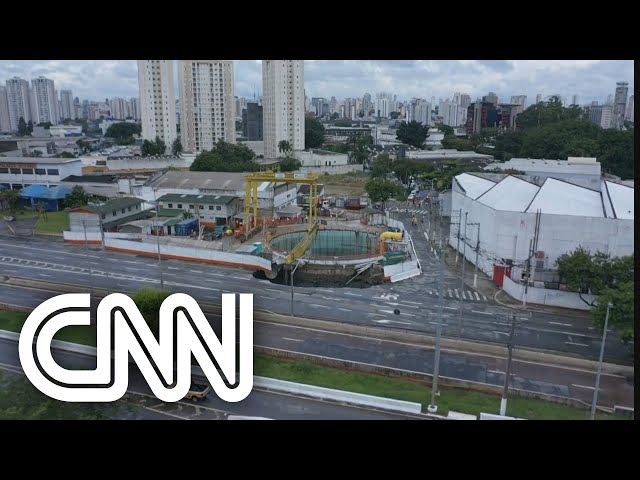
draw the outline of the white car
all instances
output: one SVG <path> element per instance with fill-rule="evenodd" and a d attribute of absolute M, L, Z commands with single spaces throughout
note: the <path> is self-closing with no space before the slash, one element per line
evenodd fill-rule
<path fill-rule="evenodd" d="M 412 195 L 409 195 L 407 199 L 409 200 L 413 200 L 415 198 L 414 194 L 410 194 Z"/>

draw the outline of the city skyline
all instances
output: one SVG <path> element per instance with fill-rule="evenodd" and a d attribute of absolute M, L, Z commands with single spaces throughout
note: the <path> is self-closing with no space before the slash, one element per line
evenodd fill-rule
<path fill-rule="evenodd" d="M 596 101 L 602 103 L 614 92 L 617 81 L 629 81 L 629 95 L 634 91 L 633 60 L 579 60 L 575 61 L 555 60 L 548 61 L 532 60 L 461 60 L 457 61 L 427 60 L 412 61 L 406 60 L 305 60 L 305 90 L 308 97 L 335 97 L 339 99 L 360 97 L 369 92 L 374 99 L 377 92 L 392 92 L 399 100 L 407 101 L 414 97 L 427 99 L 452 98 L 455 92 L 468 93 L 473 100 L 491 91 L 498 95 L 500 102 L 510 102 L 511 96 L 527 95 L 527 105 L 534 103 L 537 93 L 544 97 L 558 93 L 568 100 L 577 94 L 581 105 Z M 114 97 L 132 98 L 138 96 L 138 74 L 135 60 L 111 61 L 98 60 L 82 61 L 73 60 L 19 61 L 0 60 L 0 82 L 17 76 L 29 81 L 42 75 L 53 80 L 58 91 L 70 89 L 81 99 L 100 101 Z M 262 94 L 262 60 L 235 60 L 234 64 L 235 74 L 235 96 L 250 98 Z"/>

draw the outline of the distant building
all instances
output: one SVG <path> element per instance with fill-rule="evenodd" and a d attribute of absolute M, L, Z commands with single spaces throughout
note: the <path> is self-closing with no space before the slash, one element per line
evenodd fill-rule
<path fill-rule="evenodd" d="M 590 121 L 595 124 L 600 126 L 605 129 L 613 128 L 613 105 L 591 105 L 588 110 L 588 116 Z"/>
<path fill-rule="evenodd" d="M 537 104 L 543 101 L 543 97 L 542 94 L 538 93 L 536 96 L 536 104 Z"/>
<path fill-rule="evenodd" d="M 9 114 L 9 107 L 7 95 L 7 90 L 5 86 L 0 86 L 0 132 L 7 132 L 11 131 L 11 126 Z"/>
<path fill-rule="evenodd" d="M 173 64 L 173 60 L 137 60 L 140 97 L 140 111 L 142 122 L 142 138 L 153 142 L 157 136 L 165 143 L 168 153 L 177 135 L 175 120 L 175 90 Z"/>
<path fill-rule="evenodd" d="M 23 118 L 26 123 L 33 120 L 31 102 L 31 94 L 28 81 L 15 76 L 13 79 L 6 80 L 7 98 L 9 114 L 10 130 L 16 132 L 18 131 L 19 119 Z"/>
<path fill-rule="evenodd" d="M 488 95 L 482 97 L 482 102 L 485 102 L 493 104 L 495 106 L 497 106 L 498 102 L 498 97 L 495 93 L 491 92 L 490 91 Z"/>
<path fill-rule="evenodd" d="M 61 114 L 61 118 L 75 120 L 76 118 L 76 113 L 74 101 L 73 94 L 71 90 L 60 90 Z"/>
<path fill-rule="evenodd" d="M 505 130 L 514 130 L 516 125 L 516 118 L 521 110 L 521 104 L 499 104 L 498 107 L 500 115 L 500 127 Z"/>
<path fill-rule="evenodd" d="M 626 105 L 628 93 L 628 82 L 617 82 L 616 86 L 614 102 L 613 109 L 613 127 L 619 129 L 623 127 L 624 123 Z"/>
<path fill-rule="evenodd" d="M 59 123 L 60 116 L 58 112 L 58 103 L 53 80 L 41 76 L 32 80 L 32 97 L 35 103 L 31 109 L 35 109 L 36 117 L 35 123 L 39 123 L 48 122 L 54 125 Z"/>
<path fill-rule="evenodd" d="M 496 106 L 490 102 L 480 102 L 476 101 L 469 106 L 467 110 L 466 130 L 468 136 L 478 132 L 485 128 L 498 126 L 498 118 Z"/>
<path fill-rule="evenodd" d="M 180 60 L 179 65 L 179 76 L 181 107 L 181 129 L 182 145 L 184 150 L 196 153 L 211 149 L 220 140 L 230 143 L 236 143 L 235 133 L 234 68 L 232 60 Z"/>
<path fill-rule="evenodd" d="M 630 95 L 625 112 L 625 119 L 633 123 L 634 121 L 634 95 Z"/>
<path fill-rule="evenodd" d="M 308 151 L 302 151 L 294 152 L 294 157 L 301 162 L 300 173 L 340 174 L 358 171 L 362 171 L 362 165 L 356 164 L 349 164 L 349 159 L 347 154 L 342 154 L 315 149 L 311 149 Z"/>
<path fill-rule="evenodd" d="M 123 120 L 130 116 L 129 114 L 127 101 L 123 98 L 116 98 L 109 99 L 110 114 L 111 118 L 118 120 Z"/>
<path fill-rule="evenodd" d="M 527 96 L 525 95 L 519 95 L 515 96 L 512 96 L 510 102 L 511 104 L 515 104 L 519 105 L 519 108 L 517 113 L 522 113 L 527 107 L 526 100 L 527 102 Z"/>
<path fill-rule="evenodd" d="M 0 158 L 0 184 L 13 189 L 19 189 L 34 184 L 44 185 L 50 187 L 58 186 L 63 179 L 72 175 L 81 175 L 82 167 L 81 159 L 48 158 L 22 157 L 7 157 L 5 158 Z"/>
<path fill-rule="evenodd" d="M 242 112 L 242 116 L 243 136 L 245 136 L 248 141 L 263 141 L 263 107 L 257 103 L 250 102 L 246 104 L 246 108 Z"/>
<path fill-rule="evenodd" d="M 265 159 L 274 159 L 279 157 L 278 143 L 283 140 L 288 141 L 293 151 L 302 151 L 305 147 L 304 80 L 304 60 L 263 60 L 262 66 L 263 80 L 263 131 L 265 155 Z"/>
<path fill-rule="evenodd" d="M 69 212 L 70 231 L 75 232 L 99 232 L 101 226 L 104 231 L 115 231 L 117 227 L 128 222 L 148 218 L 152 216 L 150 208 L 145 209 L 143 200 L 135 197 L 118 197 L 99 204 L 89 204 L 85 206 L 72 209 Z"/>

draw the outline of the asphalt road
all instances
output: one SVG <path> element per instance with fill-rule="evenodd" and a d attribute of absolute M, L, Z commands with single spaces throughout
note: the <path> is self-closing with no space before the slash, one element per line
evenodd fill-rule
<path fill-rule="evenodd" d="M 356 324 L 401 329 L 435 334 L 438 316 L 437 261 L 421 242 L 427 243 L 416 234 L 413 239 L 425 273 L 419 277 L 396 283 L 388 283 L 368 288 L 338 288 L 298 287 L 294 289 L 294 315 Z M 106 288 L 111 291 L 132 292 L 143 286 L 159 286 L 159 266 L 156 258 L 102 250 L 98 248 L 64 243 L 58 239 L 20 238 L 0 235 L 0 275 L 13 276 Z M 254 293 L 254 307 L 288 315 L 291 310 L 291 287 L 255 278 L 250 271 L 236 268 L 175 260 L 161 261 L 165 288 L 189 294 L 201 302 L 220 303 L 221 293 Z M 510 330 L 510 310 L 478 295 L 467 285 L 463 305 L 462 330 L 459 330 L 459 302 L 455 296 L 460 281 L 450 273 L 445 278 L 445 292 L 450 296 L 444 299 L 443 336 L 506 343 Z M 515 345 L 575 354 L 597 360 L 601 339 L 587 320 L 531 311 L 531 318 L 518 319 L 514 340 Z M 606 360 L 612 362 L 629 362 L 628 354 L 614 331 L 607 335 Z M 393 313 L 398 308 L 400 315 Z"/>
<path fill-rule="evenodd" d="M 259 346 L 358 362 L 423 373 L 433 373 L 434 350 L 429 347 L 352 335 L 329 332 L 309 328 L 277 324 L 261 321 L 254 321 L 254 344 Z M 595 381 L 595 373 L 579 369 L 541 364 L 527 361 L 513 360 L 511 386 L 518 389 L 578 399 L 587 402 L 591 402 Z M 503 386 L 507 360 L 488 355 L 441 349 L 440 372 L 441 376 L 486 384 Z M 599 405 L 611 407 L 615 405 L 634 406 L 634 385 L 621 375 L 604 374 L 601 379 Z M 55 294 L 40 290 L 3 286 L 0 289 L 0 302 L 33 308 Z M 220 332 L 219 318 L 209 316 L 215 331 Z"/>
<path fill-rule="evenodd" d="M 196 405 L 189 402 L 165 403 L 156 399 L 135 364 L 130 364 L 129 375 L 129 393 L 128 400 L 145 407 L 149 418 L 162 418 L 160 414 L 174 418 L 226 419 L 230 415 L 237 415 L 270 418 L 276 420 L 388 420 L 414 419 L 419 417 L 377 411 L 373 410 L 262 390 L 255 388 L 245 400 L 233 404 L 222 401 L 213 393 Z M 54 350 L 53 356 L 57 363 L 66 369 L 96 369 L 95 358 Z M 17 342 L 0 339 L 0 367 L 14 371 L 20 368 Z M 137 398 L 133 399 L 131 394 Z"/>

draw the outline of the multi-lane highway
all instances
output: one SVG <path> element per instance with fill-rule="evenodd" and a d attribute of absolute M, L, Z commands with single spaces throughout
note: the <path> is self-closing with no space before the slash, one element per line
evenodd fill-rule
<path fill-rule="evenodd" d="M 182 402 L 167 404 L 156 399 L 135 364 L 130 364 L 129 375 L 129 393 L 128 400 L 146 408 L 153 418 L 169 417 L 174 418 L 227 419 L 229 415 L 236 415 L 271 418 L 277 420 L 293 420 L 297 419 L 312 420 L 361 420 L 410 419 L 427 418 L 414 415 L 378 411 L 371 409 L 306 398 L 289 394 L 278 393 L 254 388 L 249 396 L 243 401 L 232 404 L 223 401 L 213 394 L 198 403 L 197 407 L 185 406 Z M 53 350 L 53 356 L 57 363 L 65 368 L 82 369 L 96 369 L 95 358 L 68 352 Z M 0 368 L 15 372 L 21 371 L 17 342 L 8 340 L 0 339 Z M 188 415 L 184 415 L 186 408 Z"/>
<path fill-rule="evenodd" d="M 301 316 L 363 325 L 387 327 L 434 334 L 438 321 L 437 261 L 423 243 L 427 241 L 415 232 L 413 236 L 423 268 L 423 275 L 401 282 L 359 289 L 345 288 L 295 287 L 294 292 L 294 314 Z M 52 281 L 104 288 L 112 291 L 133 292 L 143 286 L 159 286 L 159 261 L 155 258 L 102 250 L 98 248 L 65 244 L 58 239 L 22 238 L 0 235 L 0 275 Z M 250 271 L 230 267 L 164 259 L 161 263 L 165 288 L 186 293 L 201 301 L 219 304 L 222 293 L 254 293 L 254 307 L 288 315 L 291 308 L 291 287 L 256 278 Z M 462 319 L 463 329 L 459 331 L 459 279 L 450 273 L 445 276 L 445 298 L 442 324 L 444 336 L 505 343 L 509 335 L 512 311 L 465 286 Z M 536 312 L 532 312 L 530 318 L 518 318 L 515 332 L 514 345 L 573 354 L 596 360 L 600 349 L 600 337 L 586 319 Z M 626 348 L 622 347 L 618 336 L 612 331 L 607 337 L 606 360 L 612 362 L 630 362 Z"/>
<path fill-rule="evenodd" d="M 429 373 L 433 371 L 434 352 L 431 347 L 350 334 L 344 334 L 297 326 L 254 320 L 254 342 L 256 346 L 361 363 L 420 373 Z M 511 387 L 522 390 L 578 399 L 588 403 L 592 398 L 595 379 L 594 371 L 515 359 L 512 364 Z M 450 349 L 442 349 L 440 363 L 440 374 L 445 377 L 498 386 L 503 385 L 506 367 L 505 359 L 486 354 L 464 352 Z M 602 376 L 599 399 L 599 405 L 610 407 L 617 405 L 633 406 L 634 393 L 632 381 L 623 375 L 607 373 Z M 33 308 L 52 296 L 54 292 L 6 286 L 0 287 L 0 303 L 11 303 L 17 306 Z M 218 318 L 209 316 L 217 332 L 220 326 Z"/>

